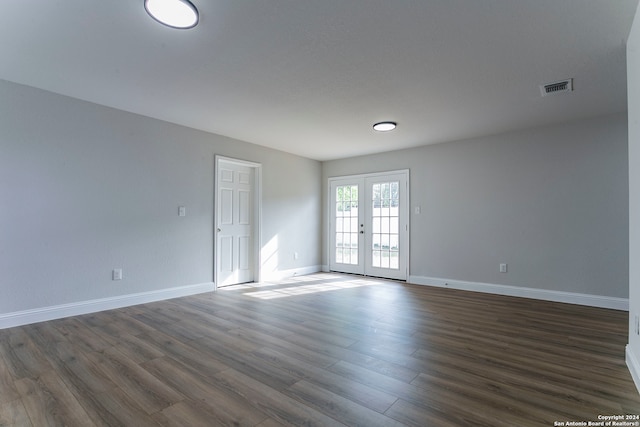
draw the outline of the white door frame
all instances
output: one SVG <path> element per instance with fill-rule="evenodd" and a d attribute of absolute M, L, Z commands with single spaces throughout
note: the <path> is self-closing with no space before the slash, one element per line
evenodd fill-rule
<path fill-rule="evenodd" d="M 217 289 L 217 273 L 218 236 L 218 230 L 217 205 L 219 198 L 219 189 L 218 174 L 221 164 L 233 164 L 253 168 L 254 172 L 254 182 L 252 183 L 254 188 L 252 204 L 253 228 L 253 246 L 252 250 L 254 263 L 253 268 L 254 282 L 259 282 L 261 279 L 261 260 L 260 256 L 261 240 L 262 208 L 262 197 L 261 193 L 262 185 L 262 164 L 244 160 L 219 155 L 215 155 L 214 186 L 213 228 L 213 247 L 214 251 L 213 256 L 213 267 L 214 289 Z"/>
<path fill-rule="evenodd" d="M 406 237 L 400 244 L 400 252 L 406 256 L 406 264 L 405 280 L 409 280 L 410 264 L 410 212 L 411 208 L 410 199 L 410 169 L 403 169 L 399 170 L 385 171 L 371 173 L 350 175 L 336 176 L 328 178 L 327 209 L 328 214 L 327 253 L 327 268 L 331 272 L 332 258 L 334 255 L 331 243 L 332 239 L 331 232 L 333 230 L 332 223 L 335 219 L 333 207 L 331 202 L 332 198 L 332 184 L 334 181 L 354 179 L 362 179 L 363 181 L 367 178 L 397 174 L 404 174 L 406 177 L 406 200 L 404 201 L 406 208 L 400 214 L 401 227 L 403 223 L 406 228 Z"/>

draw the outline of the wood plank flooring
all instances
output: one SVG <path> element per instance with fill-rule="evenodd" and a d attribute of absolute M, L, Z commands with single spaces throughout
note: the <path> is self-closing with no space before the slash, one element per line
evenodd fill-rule
<path fill-rule="evenodd" d="M 0 426 L 280 426 L 553 426 L 555 422 L 598 421 L 598 415 L 640 414 L 640 400 L 624 361 L 628 313 L 617 311 L 411 285 L 339 274 L 315 274 L 281 282 L 223 288 L 217 292 L 0 330 Z"/>

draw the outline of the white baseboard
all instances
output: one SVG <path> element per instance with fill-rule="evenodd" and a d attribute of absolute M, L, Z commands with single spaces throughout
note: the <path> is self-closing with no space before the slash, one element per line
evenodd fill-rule
<path fill-rule="evenodd" d="M 625 298 L 612 297 L 578 293 L 504 285 L 474 282 L 419 276 L 410 276 L 408 282 L 415 284 L 449 288 L 494 294 L 543 300 L 566 303 L 612 309 L 624 311 L 629 311 L 629 300 Z"/>
<path fill-rule="evenodd" d="M 627 366 L 630 372 L 635 385 L 638 391 L 640 392 L 640 365 L 636 357 L 631 350 L 629 344 L 627 344 L 625 351 L 626 358 L 625 356 Z"/>
<path fill-rule="evenodd" d="M 190 285 L 139 293 L 72 303 L 2 314 L 0 314 L 0 329 L 2 329 L 61 318 L 91 313 L 157 301 L 214 291 L 215 287 L 214 282 Z"/>
<path fill-rule="evenodd" d="M 322 266 L 317 265 L 305 267 L 285 270 L 273 271 L 271 272 L 261 271 L 261 282 L 270 281 L 276 281 L 298 276 L 306 275 L 316 273 L 322 271 Z"/>

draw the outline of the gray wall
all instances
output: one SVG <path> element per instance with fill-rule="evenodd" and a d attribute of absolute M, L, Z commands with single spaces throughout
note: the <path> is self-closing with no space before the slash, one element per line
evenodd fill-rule
<path fill-rule="evenodd" d="M 318 162 L 231 139 L 108 108 L 0 80 L 0 314 L 43 307 L 211 282 L 213 278 L 213 212 L 214 158 L 216 154 L 263 163 L 263 217 L 262 240 L 265 244 L 278 235 L 277 262 L 269 268 L 278 271 L 317 267 L 320 263 L 321 166 Z M 123 267 L 124 280 L 115 282 L 110 279 L 114 267 Z M 178 205 L 186 205 L 187 217 L 177 216 Z M 299 260 L 294 260 L 293 251 L 299 252 Z"/>
<path fill-rule="evenodd" d="M 629 229 L 629 251 L 630 261 L 629 284 L 629 344 L 627 348 L 627 362 L 631 369 L 636 386 L 640 389 L 640 335 L 636 334 L 635 319 L 640 313 L 640 76 L 640 6 L 636 13 L 633 26 L 627 44 L 628 131 L 629 135 L 629 214 L 630 218 Z"/>
<path fill-rule="evenodd" d="M 327 263 L 326 250 L 320 251 L 327 218 L 321 223 L 328 177 L 406 168 L 411 170 L 411 205 L 422 207 L 422 214 L 411 214 L 411 275 L 511 285 L 627 298 L 629 270 L 627 127 L 624 114 L 490 137 L 323 163 L 42 91 L 0 80 L 0 314 L 213 281 L 213 171 L 215 154 L 263 163 L 263 245 L 274 242 L 275 255 L 265 262 L 265 270 L 280 271 L 310 268 Z M 111 282 L 111 269 L 123 267 L 124 281 Z M 188 207 L 185 219 L 176 216 L 179 204 Z M 499 274 L 498 263 L 509 263 L 509 273 Z"/>
<path fill-rule="evenodd" d="M 624 298 L 628 297 L 628 179 L 626 114 L 620 114 L 556 126 L 494 136 L 323 163 L 324 199 L 327 197 L 327 178 L 335 176 L 409 168 L 411 192 L 411 242 L 410 275 L 415 276 L 516 286 Z M 499 263 L 508 263 L 508 273 L 499 273 Z M 414 214 L 414 206 L 421 206 L 421 214 Z M 323 264 L 328 265 L 326 249 L 323 254 Z M 323 223 L 326 231 L 328 222 L 325 215 Z"/>

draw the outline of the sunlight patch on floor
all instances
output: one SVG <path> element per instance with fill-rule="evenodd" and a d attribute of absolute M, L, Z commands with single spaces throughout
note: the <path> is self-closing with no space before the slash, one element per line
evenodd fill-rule
<path fill-rule="evenodd" d="M 329 273 L 314 273 L 309 275 L 295 276 L 277 281 L 272 281 L 254 282 L 243 284 L 231 285 L 217 288 L 218 291 L 234 291 L 250 289 L 271 287 L 292 284 L 292 285 L 307 282 L 316 282 L 324 280 L 329 281 L 343 281 L 344 277 L 340 275 Z"/>
<path fill-rule="evenodd" d="M 245 293 L 244 295 L 261 299 L 271 299 L 311 294 L 315 293 L 332 291 L 356 288 L 366 286 L 375 286 L 384 283 L 371 280 L 351 280 L 349 281 L 341 280 L 339 281 L 331 281 L 307 285 L 296 284 L 293 286 L 269 290 L 250 292 Z M 287 283 L 279 283 L 281 285 Z"/>

